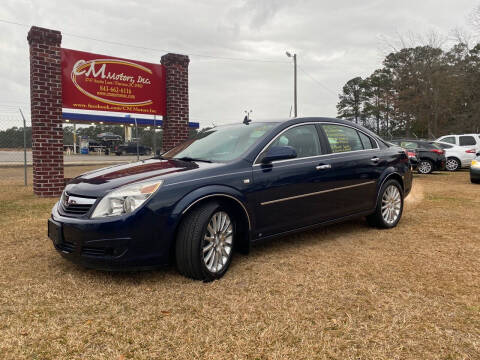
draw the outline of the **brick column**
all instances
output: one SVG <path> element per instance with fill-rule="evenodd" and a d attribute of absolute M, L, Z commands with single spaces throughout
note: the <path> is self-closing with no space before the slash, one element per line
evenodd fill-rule
<path fill-rule="evenodd" d="M 27 37 L 30 47 L 30 82 L 32 138 L 33 176 L 33 189 L 35 194 L 42 197 L 55 197 L 60 195 L 64 187 L 63 150 L 62 105 L 61 64 L 61 32 L 33 26 L 30 30 Z"/>
<path fill-rule="evenodd" d="M 162 150 L 166 151 L 176 146 L 188 138 L 189 130 L 188 126 L 189 118 L 188 76 L 189 57 L 184 55 L 169 53 L 161 57 L 161 64 L 165 66 L 166 72 L 166 115 L 163 119 L 163 137 Z"/>

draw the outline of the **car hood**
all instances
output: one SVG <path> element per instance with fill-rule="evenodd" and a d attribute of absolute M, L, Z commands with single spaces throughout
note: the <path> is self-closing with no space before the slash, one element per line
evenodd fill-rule
<path fill-rule="evenodd" d="M 92 197 L 98 197 L 103 196 L 110 191 L 121 186 L 137 182 L 159 179 L 165 180 L 171 177 L 175 177 L 186 172 L 199 171 L 203 169 L 218 166 L 218 164 L 200 163 L 189 161 L 184 161 L 171 159 L 167 160 L 153 159 L 143 160 L 143 161 L 104 168 L 83 174 L 71 180 L 65 188 L 68 193 L 81 196 Z"/>

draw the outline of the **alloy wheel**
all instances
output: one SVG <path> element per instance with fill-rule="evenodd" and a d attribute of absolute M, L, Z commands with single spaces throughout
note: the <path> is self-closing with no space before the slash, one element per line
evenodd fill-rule
<path fill-rule="evenodd" d="M 427 174 L 431 172 L 432 170 L 432 166 L 430 162 L 426 161 L 422 161 L 418 166 L 418 168 L 419 172 L 423 174 Z"/>
<path fill-rule="evenodd" d="M 384 221 L 389 224 L 393 224 L 399 218 L 401 210 L 402 203 L 401 196 L 399 189 L 394 185 L 389 185 L 385 190 L 382 197 L 382 206 L 381 210 Z"/>
<path fill-rule="evenodd" d="M 446 169 L 449 171 L 456 171 L 458 169 L 459 165 L 457 160 L 450 158 L 452 159 L 447 159 L 446 165 Z"/>
<path fill-rule="evenodd" d="M 213 214 L 207 226 L 202 245 L 203 261 L 208 270 L 213 273 L 217 273 L 221 272 L 228 262 L 231 256 L 233 248 L 233 224 L 227 213 L 223 211 L 218 211 Z"/>

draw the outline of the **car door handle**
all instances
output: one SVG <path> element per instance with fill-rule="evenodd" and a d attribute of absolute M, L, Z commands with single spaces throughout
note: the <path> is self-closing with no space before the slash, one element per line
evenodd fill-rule
<path fill-rule="evenodd" d="M 316 170 L 323 170 L 330 169 L 331 167 L 331 165 L 329 164 L 324 164 L 316 166 Z"/>
<path fill-rule="evenodd" d="M 370 160 L 374 162 L 377 162 L 381 159 L 378 157 L 374 157 L 370 159 Z"/>

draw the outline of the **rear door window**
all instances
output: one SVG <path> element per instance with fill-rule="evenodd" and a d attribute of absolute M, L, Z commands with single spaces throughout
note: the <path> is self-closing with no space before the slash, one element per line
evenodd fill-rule
<path fill-rule="evenodd" d="M 450 143 L 452 144 L 456 144 L 455 137 L 453 136 L 448 136 L 450 137 L 441 138 L 441 141 L 444 142 Z"/>
<path fill-rule="evenodd" d="M 465 146 L 476 145 L 476 141 L 474 137 L 472 136 L 460 136 L 459 138 L 459 142 L 460 146 Z"/>
<path fill-rule="evenodd" d="M 354 129 L 349 127 L 338 125 L 329 125 L 322 125 L 323 129 L 324 130 L 333 153 L 339 153 L 343 152 L 352 151 L 364 150 L 364 148 L 358 132 Z"/>
<path fill-rule="evenodd" d="M 377 147 L 375 146 L 373 141 L 370 137 L 361 132 L 358 132 L 359 135 L 364 149 L 372 149 Z"/>

